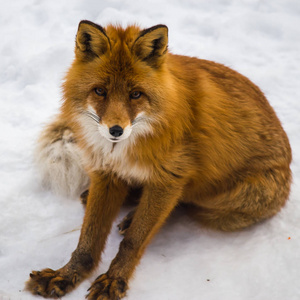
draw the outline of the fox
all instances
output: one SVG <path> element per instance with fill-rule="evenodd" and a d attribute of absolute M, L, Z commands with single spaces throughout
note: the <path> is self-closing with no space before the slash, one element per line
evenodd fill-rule
<path fill-rule="evenodd" d="M 38 143 L 36 157 L 45 184 L 60 193 L 80 196 L 85 206 L 85 213 L 78 244 L 67 264 L 56 271 L 49 268 L 31 272 L 25 288 L 32 293 L 48 298 L 59 298 L 73 290 L 95 270 L 99 263 L 108 236 L 123 204 L 132 198 L 136 204 L 134 210 L 129 213 L 119 225 L 120 233 L 124 235 L 117 254 L 107 272 L 97 277 L 91 286 L 86 297 L 90 300 L 103 299 L 116 300 L 125 297 L 129 287 L 129 282 L 147 246 L 175 209 L 179 206 L 201 227 L 228 232 L 241 230 L 255 224 L 261 223 L 277 214 L 288 200 L 292 179 L 290 167 L 292 155 L 288 138 L 275 112 L 261 90 L 246 77 L 228 67 L 215 62 L 198 58 L 172 54 L 168 48 L 168 27 L 161 24 L 144 29 L 136 25 L 130 25 L 124 28 L 120 25 L 109 25 L 103 27 L 86 19 L 79 23 L 75 45 L 75 58 L 64 79 L 62 89 L 63 99 L 59 113 L 43 130 Z"/>

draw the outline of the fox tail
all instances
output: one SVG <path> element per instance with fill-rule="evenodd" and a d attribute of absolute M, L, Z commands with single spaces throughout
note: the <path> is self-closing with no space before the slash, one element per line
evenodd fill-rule
<path fill-rule="evenodd" d="M 55 193 L 61 195 L 74 197 L 80 195 L 84 190 L 88 188 L 89 182 L 89 178 L 82 165 L 81 160 L 80 150 L 77 144 L 72 131 L 68 126 L 67 123 L 58 118 L 46 126 L 39 137 L 35 153 L 35 162 L 41 176 L 42 185 L 47 188 L 51 189 Z"/>

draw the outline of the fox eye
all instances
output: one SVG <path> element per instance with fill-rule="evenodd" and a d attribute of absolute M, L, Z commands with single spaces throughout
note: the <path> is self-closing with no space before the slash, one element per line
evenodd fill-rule
<path fill-rule="evenodd" d="M 130 96 L 131 99 L 139 99 L 141 97 L 142 93 L 139 91 L 135 91 L 131 93 Z"/>
<path fill-rule="evenodd" d="M 94 90 L 97 95 L 100 96 L 105 97 L 106 95 L 106 91 L 102 88 L 95 88 Z"/>

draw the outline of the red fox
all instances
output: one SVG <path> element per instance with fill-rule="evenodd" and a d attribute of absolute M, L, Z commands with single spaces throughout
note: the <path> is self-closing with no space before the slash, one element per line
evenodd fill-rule
<path fill-rule="evenodd" d="M 113 222 L 125 200 L 140 192 L 140 196 L 135 210 L 129 214 L 119 226 L 124 236 L 117 254 L 106 273 L 97 277 L 89 290 L 87 299 L 119 299 L 125 296 L 129 281 L 146 247 L 177 205 L 184 206 L 189 214 L 203 226 L 225 231 L 234 231 L 242 229 L 273 216 L 282 208 L 289 196 L 291 180 L 291 151 L 288 139 L 275 113 L 259 88 L 239 73 L 215 62 L 173 54 L 168 51 L 168 28 L 164 25 L 159 25 L 143 30 L 136 26 L 130 26 L 125 29 L 110 25 L 104 28 L 89 21 L 80 21 L 76 38 L 75 59 L 66 76 L 63 86 L 63 102 L 59 116 L 43 132 L 39 142 L 38 159 L 43 171 L 44 181 L 49 185 L 73 194 L 85 191 L 82 196 L 86 209 L 79 242 L 68 263 L 58 270 L 47 269 L 32 272 L 26 286 L 33 294 L 56 298 L 64 295 L 73 289 L 90 274 L 98 264 Z"/>

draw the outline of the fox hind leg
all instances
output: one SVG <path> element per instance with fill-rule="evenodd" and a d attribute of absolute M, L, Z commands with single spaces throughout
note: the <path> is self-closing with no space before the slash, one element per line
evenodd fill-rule
<path fill-rule="evenodd" d="M 195 220 L 205 227 L 209 228 L 228 232 L 232 232 L 241 230 L 245 228 L 249 227 L 259 221 L 259 218 L 255 218 L 255 217 L 242 212 L 236 211 L 212 209 L 202 208 L 198 208 L 193 206 L 193 208 L 189 207 L 189 215 Z"/>
<path fill-rule="evenodd" d="M 289 195 L 291 179 L 290 169 L 274 169 L 248 179 L 243 182 L 239 183 L 235 188 L 218 196 L 208 204 L 201 207 L 194 206 L 188 207 L 188 213 L 197 221 L 206 227 L 218 230 L 227 231 L 237 231 L 245 228 L 274 216 L 284 205 Z"/>

